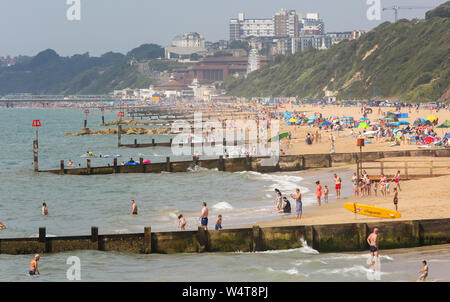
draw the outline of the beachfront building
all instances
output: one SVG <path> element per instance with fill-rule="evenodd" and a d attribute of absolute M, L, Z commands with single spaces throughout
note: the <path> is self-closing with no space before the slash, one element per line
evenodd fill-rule
<path fill-rule="evenodd" d="M 244 13 L 239 13 L 238 18 L 234 18 L 230 20 L 229 25 L 230 37 L 230 41 L 239 40 L 245 39 L 251 37 L 270 37 L 274 36 L 274 24 L 272 19 L 245 19 Z"/>
<path fill-rule="evenodd" d="M 282 9 L 273 16 L 274 31 L 274 35 L 278 37 L 282 37 L 286 36 L 291 37 L 299 37 L 299 21 L 302 17 L 294 10 L 288 10 Z"/>
<path fill-rule="evenodd" d="M 195 32 L 190 32 L 182 35 L 176 36 L 172 41 L 172 45 L 165 48 L 165 59 L 178 58 L 190 58 L 190 56 L 194 54 L 203 55 L 207 53 L 205 38 L 204 40 L 203 36 Z"/>
<path fill-rule="evenodd" d="M 223 82 L 228 76 L 244 75 L 247 73 L 248 65 L 248 57 L 222 56 L 224 57 L 210 57 L 202 58 L 196 65 L 183 69 L 178 69 L 174 70 L 174 78 L 179 81 L 183 81 L 185 83 L 192 83 L 196 79 L 199 84 L 210 84 L 216 82 Z M 263 66 L 271 60 L 261 56 L 258 58 L 259 66 Z"/>
<path fill-rule="evenodd" d="M 315 13 L 308 13 L 304 19 L 303 17 L 300 21 L 301 25 L 301 30 L 300 35 L 321 35 L 325 34 L 325 25 L 322 19 L 320 19 L 319 14 Z"/>

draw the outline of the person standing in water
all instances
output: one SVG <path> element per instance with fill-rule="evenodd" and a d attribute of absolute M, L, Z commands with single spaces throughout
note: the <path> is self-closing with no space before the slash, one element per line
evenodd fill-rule
<path fill-rule="evenodd" d="M 336 198 L 339 199 L 340 199 L 341 193 L 341 185 L 342 181 L 340 177 L 336 174 L 334 174 L 335 187 L 336 193 Z"/>
<path fill-rule="evenodd" d="M 327 205 L 328 201 L 329 189 L 327 185 L 325 185 L 323 191 L 324 201 Z"/>
<path fill-rule="evenodd" d="M 136 204 L 134 200 L 131 200 L 132 208 L 132 215 L 137 215 L 138 213 L 138 209 Z"/>
<path fill-rule="evenodd" d="M 38 254 L 36 254 L 32 260 L 31 259 L 29 270 L 29 275 L 32 276 L 36 275 L 36 272 L 39 276 L 40 274 L 38 267 L 38 262 L 40 258 L 40 255 Z"/>
<path fill-rule="evenodd" d="M 182 214 L 181 213 L 178 217 L 179 221 L 178 220 L 178 224 L 180 231 L 181 231 L 185 230 L 186 222 L 186 220 Z"/>
<path fill-rule="evenodd" d="M 297 214 L 296 219 L 301 219 L 302 213 L 302 206 L 301 193 L 299 188 L 297 188 L 296 191 L 296 193 L 291 194 L 291 197 L 296 200 L 296 212 Z"/>
<path fill-rule="evenodd" d="M 206 232 L 207 228 L 208 222 L 208 210 L 206 202 L 203 202 L 202 205 L 202 209 L 201 214 L 199 218 L 201 219 L 201 226 L 203 226 Z"/>
<path fill-rule="evenodd" d="M 219 213 L 218 218 L 215 225 L 215 230 L 222 230 L 223 226 L 222 228 L 222 215 L 220 214 Z"/>
<path fill-rule="evenodd" d="M 274 190 L 277 196 L 275 202 L 275 204 L 278 212 L 279 211 L 282 209 L 282 194 L 280 190 L 276 188 L 275 190 Z"/>
<path fill-rule="evenodd" d="M 419 271 L 419 275 L 420 274 L 417 280 L 418 281 L 425 281 L 428 275 L 429 267 L 428 269 L 427 261 L 423 260 L 422 263 L 423 267 L 422 270 Z"/>
<path fill-rule="evenodd" d="M 318 203 L 319 206 L 321 206 L 321 202 L 322 190 L 322 186 L 320 185 L 320 181 L 316 181 L 316 196 Z"/>
<path fill-rule="evenodd" d="M 47 216 L 48 215 L 48 211 L 46 203 L 44 202 L 42 206 L 41 212 L 43 216 Z"/>
<path fill-rule="evenodd" d="M 378 228 L 374 228 L 372 233 L 368 236 L 367 241 L 368 245 L 369 244 L 371 256 L 371 262 L 372 264 L 375 258 L 375 261 L 378 261 L 378 252 L 379 254 L 378 247 L 378 235 L 379 231 Z"/>

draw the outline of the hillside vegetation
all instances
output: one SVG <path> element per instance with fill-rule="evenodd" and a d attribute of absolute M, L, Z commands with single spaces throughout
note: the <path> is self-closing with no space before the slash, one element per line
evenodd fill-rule
<path fill-rule="evenodd" d="M 48 49 L 39 53 L 33 57 L 28 57 L 16 65 L 0 68 L 0 95 L 12 93 L 55 94 L 102 94 L 111 92 L 115 89 L 132 88 L 147 88 L 156 81 L 139 72 L 137 64 L 130 63 L 139 60 L 155 60 L 164 55 L 163 48 L 154 44 L 145 44 L 130 51 L 127 55 L 110 52 L 98 57 L 91 57 L 88 53 L 69 57 L 61 57 L 54 50 Z"/>
<path fill-rule="evenodd" d="M 449 90 L 450 56 L 450 0 L 433 10 L 426 13 L 426 20 L 400 20 L 394 24 L 385 22 L 356 40 L 343 41 L 327 50 L 318 50 L 312 49 L 289 56 L 277 57 L 274 62 L 250 74 L 245 78 L 229 78 L 224 84 L 229 94 L 248 97 L 273 96 L 295 96 L 316 98 L 324 96 L 326 90 L 336 92 L 338 97 L 344 99 L 351 98 L 368 99 L 372 98 L 374 86 L 378 97 L 401 99 L 404 94 L 406 101 L 417 101 L 419 89 L 421 101 L 433 101 L 437 99 L 439 83 L 441 95 Z"/>

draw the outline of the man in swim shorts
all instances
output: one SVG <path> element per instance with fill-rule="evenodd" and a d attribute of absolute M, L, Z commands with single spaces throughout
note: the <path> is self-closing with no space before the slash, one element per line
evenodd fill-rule
<path fill-rule="evenodd" d="M 137 215 L 138 213 L 137 205 L 136 204 L 134 200 L 131 200 L 132 208 L 132 215 Z"/>
<path fill-rule="evenodd" d="M 207 230 L 208 218 L 208 211 L 206 202 L 203 202 L 202 205 L 202 209 L 200 218 L 201 220 L 201 225 L 205 228 L 203 229 Z"/>
<path fill-rule="evenodd" d="M 374 257 L 376 262 L 378 259 L 378 236 L 379 230 L 378 228 L 374 228 L 372 233 L 368 236 L 367 241 L 369 245 L 370 249 L 371 257 L 371 262 L 373 262 Z"/>
<path fill-rule="evenodd" d="M 336 193 L 336 198 L 339 199 L 340 199 L 341 187 L 341 183 L 342 181 L 340 177 L 336 174 L 334 174 L 335 187 Z"/>
<path fill-rule="evenodd" d="M 29 275 L 32 276 L 36 275 L 36 272 L 39 276 L 40 274 L 40 273 L 38 269 L 38 262 L 40 258 L 40 255 L 38 254 L 36 254 L 32 260 L 31 259 L 29 271 Z"/>

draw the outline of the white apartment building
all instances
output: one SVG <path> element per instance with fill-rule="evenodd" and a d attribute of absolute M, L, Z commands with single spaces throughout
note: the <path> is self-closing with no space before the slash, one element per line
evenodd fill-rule
<path fill-rule="evenodd" d="M 239 12 L 237 19 L 231 19 L 229 24 L 230 28 L 230 41 L 248 38 L 249 37 L 270 37 L 274 36 L 274 24 L 272 19 L 245 19 L 244 14 Z"/>

